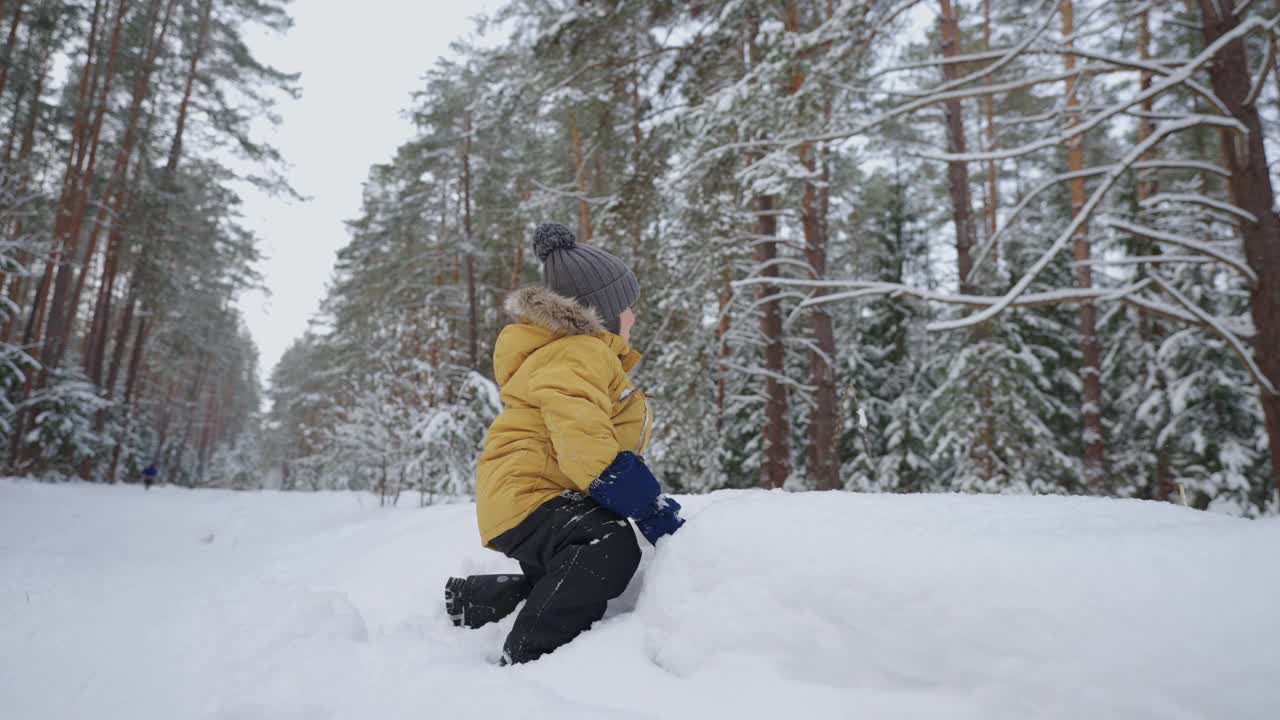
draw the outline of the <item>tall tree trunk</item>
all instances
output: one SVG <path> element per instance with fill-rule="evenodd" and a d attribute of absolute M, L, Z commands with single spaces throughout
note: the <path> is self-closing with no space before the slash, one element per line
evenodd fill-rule
<path fill-rule="evenodd" d="M 83 164 L 86 145 L 93 144 L 95 157 L 98 137 L 95 133 L 91 143 L 89 135 L 95 123 L 90 122 L 91 112 L 90 104 L 95 91 L 99 61 L 96 54 L 99 28 L 102 21 L 103 0 L 95 0 L 89 31 L 86 39 L 85 60 L 81 70 L 77 104 L 60 195 L 54 210 L 52 246 L 31 303 L 22 344 L 33 351 L 42 342 L 50 288 L 56 271 L 63 263 L 64 254 L 74 255 L 76 249 L 64 247 L 78 234 L 78 218 L 82 218 L 87 200 L 87 183 L 84 178 L 92 173 L 92 162 L 87 170 Z M 21 411 L 16 416 L 13 437 L 20 439 L 10 445 L 10 468 L 16 470 L 23 460 L 24 443 L 20 440 L 25 434 L 29 411 Z M 120 0 L 112 36 L 112 43 L 107 60 L 108 76 L 113 68 L 123 22 L 124 0 Z M 27 373 L 20 395 L 22 403 L 30 398 L 36 379 L 33 373 Z M 47 377 L 48 368 L 41 368 L 42 379 Z M 109 78 L 103 84 L 109 86 Z"/>
<path fill-rule="evenodd" d="M 777 285 L 765 284 L 760 286 L 761 308 L 761 331 L 766 343 L 764 353 L 765 368 L 767 372 L 765 422 L 763 430 L 764 452 L 762 486 L 768 488 L 781 488 L 790 474 L 790 433 L 787 392 L 782 380 L 785 375 L 785 354 L 782 313 L 778 294 L 780 289 Z M 756 245 L 755 260 L 763 268 L 759 273 L 766 278 L 776 278 L 780 273 L 774 261 L 778 257 L 777 241 L 764 239 L 777 237 L 777 221 L 774 196 L 768 195 L 757 195 L 754 200 Z"/>
<path fill-rule="evenodd" d="M 205 0 L 202 4 L 196 43 L 188 68 L 182 99 L 180 103 L 174 134 L 166 166 L 166 173 L 171 178 L 176 171 L 181 156 L 187 117 L 194 84 L 198 76 L 198 65 L 206 50 L 211 19 L 213 0 Z"/>
<path fill-rule="evenodd" d="M 988 190 L 987 191 L 986 238 L 992 238 L 998 229 L 998 218 L 999 196 L 997 167 L 994 159 L 989 159 L 986 164 Z M 987 151 L 994 151 L 996 144 L 996 133 L 994 93 L 987 93 L 984 98 L 984 103 L 986 118 L 986 129 Z M 991 48 L 991 15 L 990 0 L 984 0 L 983 50 L 988 52 Z M 986 264 L 994 272 L 998 272 L 999 256 L 999 248 L 994 245 L 990 248 Z M 988 78 L 988 84 L 994 83 L 994 78 Z"/>
<path fill-rule="evenodd" d="M 947 162 L 947 170 L 955 236 L 960 292 L 967 295 L 976 293 L 976 286 L 971 282 L 972 268 L 971 251 L 975 244 L 976 236 L 967 163 L 961 159 Z M 963 108 L 959 98 L 944 102 L 944 109 L 949 153 L 961 154 L 968 152 L 963 117 Z M 960 54 L 958 22 L 950 0 L 940 0 L 941 13 L 939 17 L 943 57 L 954 57 Z M 958 78 L 962 71 L 957 63 L 943 63 L 944 80 L 950 82 Z"/>
<path fill-rule="evenodd" d="M 14 146 L 20 133 L 21 123 L 21 114 L 23 107 L 23 101 L 25 93 L 25 84 L 20 84 L 15 91 L 13 103 L 13 108 L 8 135 L 5 140 L 5 145 L 2 164 L 8 169 L 12 162 Z M 33 102 L 39 102 L 37 97 Z"/>
<path fill-rule="evenodd" d="M 580 239 L 584 242 L 590 242 L 593 234 L 587 197 L 586 169 L 584 162 L 582 143 L 576 119 L 576 112 L 570 110 L 570 128 L 571 142 L 574 152 L 576 181 L 579 193 L 580 227 Z"/>
<path fill-rule="evenodd" d="M 1150 48 L 1149 9 L 1140 12 L 1137 36 L 1139 59 L 1145 63 L 1151 60 Z M 1140 143 L 1148 139 L 1154 131 L 1154 123 L 1152 117 L 1154 98 L 1146 98 L 1140 104 L 1141 115 L 1138 124 L 1138 138 Z M 1158 192 L 1158 184 L 1154 171 L 1147 171 L 1148 175 L 1140 175 L 1137 185 L 1137 192 L 1139 203 Z M 1146 91 L 1151 87 L 1152 73 L 1146 69 L 1139 72 L 1140 91 Z M 1140 161 L 1151 160 L 1155 155 L 1154 151 L 1149 151 L 1141 156 Z"/>
<path fill-rule="evenodd" d="M 48 291 L 61 256 L 61 243 L 65 233 L 64 229 L 74 211 L 73 198 L 78 192 L 80 166 L 77 161 L 80 146 L 85 145 L 89 124 L 91 98 L 95 93 L 90 86 L 91 78 L 96 78 L 96 60 L 97 38 L 101 14 L 102 0 L 95 0 L 90 29 L 87 37 L 84 63 L 81 73 L 78 100 L 60 195 L 54 213 L 53 243 L 32 303 L 23 337 L 23 346 L 34 347 L 41 343 Z M 113 47 L 118 39 L 122 17 L 118 17 L 113 37 Z M 29 392 L 29 386 L 24 393 L 24 399 Z"/>
<path fill-rule="evenodd" d="M 181 440 L 175 445 L 179 452 L 190 447 L 190 441 L 198 419 L 202 420 L 200 410 L 200 399 L 203 395 L 209 379 L 210 371 L 213 360 L 212 354 L 208 352 L 200 352 L 196 364 L 195 379 L 182 406 L 186 414 Z M 207 330 L 205 341 L 209 339 L 211 332 Z M 159 447 L 163 450 L 165 444 L 161 443 Z"/>
<path fill-rule="evenodd" d="M 515 240 L 512 276 L 511 283 L 511 290 L 519 289 L 521 285 L 521 277 L 524 260 L 524 227 L 522 222 L 517 221 L 516 231 L 514 234 Z M 522 202 L 526 201 L 531 197 L 531 193 L 526 190 L 518 190 L 521 198 Z M 523 186 L 523 182 L 518 184 L 518 188 Z"/>
<path fill-rule="evenodd" d="M 767 488 L 782 488 L 791 473 L 791 453 L 787 390 L 782 380 L 785 376 L 785 353 L 781 304 L 778 295 L 780 288 L 770 283 L 760 285 L 761 333 L 765 340 L 764 361 L 767 374 L 766 389 L 765 424 L 763 430 L 763 455 L 761 485 Z M 778 229 L 776 203 L 773 195 L 756 195 L 753 200 L 755 216 L 755 260 L 762 278 L 777 278 L 780 270 L 775 262 L 778 256 L 778 243 L 776 239 Z M 756 33 L 752 32 L 749 41 L 749 54 L 752 65 L 760 62 L 760 50 L 754 39 Z M 758 158 L 753 157 L 749 162 L 755 162 Z"/>
<path fill-rule="evenodd" d="M 810 315 L 817 349 L 810 351 L 810 381 L 814 388 L 814 406 L 810 414 L 807 454 L 809 473 L 817 490 L 832 490 L 841 488 L 837 455 L 837 400 L 834 368 L 832 364 L 836 355 L 832 319 L 826 305 L 817 305 Z M 807 172 L 801 203 L 801 216 L 805 245 L 805 255 L 814 279 L 825 279 L 827 262 L 827 239 L 824 233 L 825 219 L 819 215 L 822 209 L 813 178 L 817 172 L 813 144 L 805 142 L 798 149 L 798 159 Z M 801 32 L 797 0 L 788 0 L 786 30 L 792 33 Z M 805 81 L 804 71 L 796 67 L 791 74 L 790 90 L 793 95 L 800 91 Z M 814 297 L 826 295 L 825 288 L 815 288 Z M 800 116 L 805 114 L 805 102 L 801 99 Z"/>
<path fill-rule="evenodd" d="M 127 302 L 115 343 L 105 388 L 101 377 L 104 367 L 114 296 L 114 289 L 124 248 L 125 239 L 118 218 L 112 223 L 104 264 L 103 278 L 89 333 L 89 349 L 85 354 L 86 372 L 109 400 L 114 396 L 124 351 L 126 346 L 138 300 L 138 290 L 136 280 L 130 282 Z M 213 0 L 203 0 L 195 45 L 192 51 L 162 183 L 164 192 L 174 192 L 176 171 L 181 156 L 187 116 L 200 61 L 206 49 Z M 117 450 L 113 455 L 108 477 L 114 483 L 119 447 L 126 441 L 123 435 L 117 440 Z M 100 432 L 105 426 L 106 416 L 101 412 L 95 420 L 95 428 Z M 126 399 L 124 411 L 127 418 L 125 426 L 131 421 L 132 404 Z M 166 12 L 165 29 L 168 25 L 168 15 L 173 9 L 172 2 Z M 135 383 L 131 360 L 130 385 Z M 146 334 L 139 333 L 138 342 L 145 341 Z M 159 38 L 163 39 L 164 31 L 163 27 Z"/>
<path fill-rule="evenodd" d="M 111 362 L 103 390 L 106 397 L 111 399 L 114 395 L 124 355 L 124 351 L 128 344 L 138 300 L 135 282 L 130 282 L 125 310 L 118 329 L 112 354 Z"/>
<path fill-rule="evenodd" d="M 218 400 L 221 394 L 217 385 L 214 384 L 211 392 L 207 393 L 203 421 L 198 440 L 196 456 L 197 461 L 196 482 L 199 486 L 204 484 L 207 465 L 211 451 L 215 444 L 216 419 L 221 411 L 220 404 Z"/>
<path fill-rule="evenodd" d="M 977 228 L 973 210 L 969 170 L 966 160 L 954 160 L 947 163 L 948 184 L 956 242 L 957 268 L 960 292 L 965 295 L 976 294 L 979 289 L 973 266 L 972 250 L 977 245 Z M 981 468 L 984 481 L 992 482 L 996 471 L 994 452 L 995 420 L 992 411 L 992 391 L 990 378 L 984 375 L 974 390 L 983 409 L 982 430 L 978 435 L 972 455 Z M 967 153 L 967 139 L 963 104 L 958 98 L 943 103 L 949 153 L 960 154 Z M 940 0 L 940 31 L 943 57 L 951 58 L 961 54 L 957 8 L 948 0 Z M 942 65 L 944 81 L 951 82 L 961 76 L 961 66 L 955 62 Z M 981 341 L 990 335 L 990 326 L 984 323 L 975 330 L 973 337 Z M 988 206 L 993 207 L 995 193 L 988 189 Z M 988 178 L 994 180 L 994 165 L 988 164 Z M 991 223 L 991 214 L 988 210 L 986 222 Z"/>
<path fill-rule="evenodd" d="M 468 109 L 464 115 L 463 189 L 464 193 L 464 233 L 465 237 L 468 314 L 468 347 L 469 367 L 473 370 L 479 369 L 478 344 L 478 317 L 474 239 L 472 225 L 471 200 L 471 175 L 472 113 Z"/>
<path fill-rule="evenodd" d="M 1102 494 L 1108 490 L 1105 475 L 1105 440 L 1102 422 L 1103 405 L 1100 366 L 1100 349 L 1096 326 L 1097 322 L 1096 306 L 1091 300 L 1080 303 L 1081 363 L 1083 433 L 1085 482 L 1089 493 Z M 1078 288 L 1092 289 L 1091 254 L 1087 224 L 1082 222 L 1074 238 L 1074 252 Z M 1068 77 L 1066 81 L 1068 127 L 1080 124 L 1080 110 L 1076 91 L 1077 77 Z M 1073 46 L 1074 20 L 1073 0 L 1061 0 L 1062 28 L 1067 48 Z M 1081 171 L 1084 166 L 1083 136 L 1077 136 L 1068 143 L 1068 163 L 1070 172 Z M 1070 181 L 1072 212 L 1078 215 L 1085 202 L 1085 178 L 1076 178 Z M 1063 55 L 1065 68 L 1068 74 L 1075 70 L 1075 56 L 1069 53 Z"/>
<path fill-rule="evenodd" d="M 40 387 L 46 385 L 51 372 L 58 367 L 74 322 L 75 302 L 69 300 L 76 263 L 79 259 L 79 242 L 84 221 L 89 209 L 89 198 L 104 121 L 107 114 L 110 91 L 114 78 L 116 61 L 119 54 L 119 43 L 125 12 L 125 1 L 121 0 L 117 8 L 110 50 L 106 59 L 97 114 L 89 125 L 87 142 L 78 142 L 76 170 L 69 178 L 68 209 L 65 213 L 60 211 L 55 222 L 54 252 L 45 276 L 52 282 L 52 297 L 48 299 L 48 321 L 41 353 Z M 103 203 L 98 214 L 99 221 L 107 211 L 107 204 Z M 47 293 L 49 285 L 42 277 L 42 289 Z M 60 227 L 57 221 L 65 218 Z M 96 228 L 91 246 L 96 238 Z"/>
<path fill-rule="evenodd" d="M 122 241 L 122 231 L 118 223 L 112 225 L 108 240 L 107 252 L 103 265 L 103 271 L 89 331 L 86 335 L 83 352 L 83 366 L 87 376 L 95 385 L 101 385 L 107 333 L 111 318 L 111 310 L 119 264 L 118 247 Z"/>
<path fill-rule="evenodd" d="M 720 290 L 718 295 L 717 352 L 718 356 L 717 375 L 717 406 L 716 429 L 721 430 L 724 426 L 728 376 L 730 371 L 729 362 L 732 352 L 729 340 L 729 335 L 732 325 L 731 311 L 733 296 L 732 284 L 734 255 L 731 244 L 726 243 L 721 251 Z M 749 57 L 748 44 L 744 35 L 740 33 L 736 47 L 737 57 L 741 60 L 742 70 L 741 77 L 745 78 L 749 67 Z M 734 195 L 734 207 L 740 206 L 743 198 L 739 187 L 735 186 Z M 736 143 L 742 139 L 742 129 L 736 125 L 733 129 L 733 138 Z"/>
<path fill-rule="evenodd" d="M 150 333 L 152 322 L 151 312 L 145 310 L 140 314 L 140 318 L 130 355 L 130 359 L 126 379 L 126 386 L 123 401 L 126 408 L 132 404 L 138 393 L 145 349 L 145 345 Z"/>
<path fill-rule="evenodd" d="M 6 88 L 9 70 L 12 64 L 16 45 L 18 29 L 21 23 L 24 7 L 24 0 L 19 0 L 14 7 L 14 14 L 10 26 L 3 53 L 3 57 L 0 61 L 0 96 Z M 0 17 L 4 16 L 4 2 L 0 2 Z"/>
<path fill-rule="evenodd" d="M 642 173 L 643 157 L 642 109 L 640 91 L 641 78 L 639 61 L 632 64 L 630 101 L 632 114 L 631 120 L 632 128 L 632 157 L 631 161 L 633 177 L 639 179 Z M 643 235 L 644 219 L 641 206 L 632 209 L 633 216 L 630 220 L 634 257 L 639 261 L 643 256 Z M 637 31 L 633 29 L 633 57 L 639 57 L 640 51 Z"/>
<path fill-rule="evenodd" d="M 40 115 L 40 102 L 48 75 L 52 48 L 46 50 L 39 63 L 39 71 L 28 109 L 27 118 L 22 134 L 22 139 L 16 161 L 21 177 L 18 184 L 18 196 L 23 196 L 27 191 L 32 175 L 31 169 L 28 165 L 34 146 L 35 132 Z M 9 285 L 8 298 L 15 308 L 23 308 L 26 291 L 26 273 L 15 273 Z M 22 315 L 19 311 L 7 317 L 0 330 L 0 342 L 9 343 Z M 17 262 L 29 271 L 33 257 L 28 250 L 20 248 L 16 255 Z M 20 216 L 14 223 L 11 236 L 16 239 L 21 238 L 25 225 L 24 219 Z M 15 114 L 17 109 L 15 102 Z"/>
<path fill-rule="evenodd" d="M 168 0 L 157 31 L 156 24 L 158 16 L 154 13 L 148 27 L 148 43 L 142 67 L 136 76 L 122 144 L 117 154 L 107 186 L 116 190 L 110 201 L 110 222 L 114 228 L 122 221 L 126 208 L 128 167 L 139 138 L 143 104 L 150 93 L 150 80 L 167 32 L 177 0 Z M 84 262 L 67 299 L 59 303 L 59 288 L 55 288 L 54 309 L 61 308 L 60 334 L 49 355 L 45 371 L 60 366 L 74 326 L 86 280 L 91 269 L 100 231 L 107 220 L 101 212 L 89 239 Z M 59 271 L 59 287 L 65 270 L 69 280 L 74 268 L 68 263 Z M 50 341 L 55 340 L 51 333 Z"/>
<path fill-rule="evenodd" d="M 1161 441 L 1157 432 L 1154 450 L 1156 461 L 1151 478 L 1151 496 L 1153 500 L 1167 501 L 1173 498 L 1174 487 L 1167 443 Z M 1145 9 L 1140 13 L 1137 34 L 1137 46 L 1140 61 L 1150 61 L 1150 9 Z M 1159 192 L 1155 171 L 1149 171 L 1139 175 L 1136 187 L 1138 206 L 1142 207 L 1145 200 Z M 1140 143 L 1146 141 L 1154 131 L 1154 123 L 1150 116 L 1153 110 L 1153 99 L 1147 98 L 1140 103 L 1141 115 L 1138 122 L 1138 139 Z M 1139 331 L 1144 341 L 1150 341 L 1163 335 L 1157 319 L 1149 314 L 1143 307 L 1139 311 Z M 1138 255 L 1147 256 L 1159 252 L 1158 245 L 1142 238 L 1138 245 Z M 1152 72 L 1143 69 L 1139 74 L 1140 90 L 1145 91 L 1151 86 Z M 1155 371 L 1157 386 L 1163 390 L 1165 386 L 1163 371 L 1156 366 Z M 1154 151 L 1143 154 L 1140 161 L 1153 159 Z"/>
<path fill-rule="evenodd" d="M 1280 388 L 1280 218 L 1274 210 L 1275 196 L 1266 155 L 1265 136 L 1256 101 L 1248 102 L 1252 78 L 1244 39 L 1237 39 L 1224 47 L 1210 65 L 1210 78 L 1214 92 L 1226 105 L 1233 117 L 1246 127 L 1247 136 L 1231 135 L 1224 138 L 1223 148 L 1230 176 L 1229 183 L 1234 202 L 1255 216 L 1256 221 L 1242 221 L 1239 226 L 1247 261 L 1259 278 L 1250 291 L 1252 314 L 1256 330 L 1254 352 L 1260 369 L 1275 388 Z M 1280 485 L 1280 395 L 1265 391 L 1261 394 L 1271 455 L 1273 486 Z M 1238 26 L 1238 19 L 1229 12 L 1220 13 L 1214 0 L 1200 0 L 1205 43 L 1211 44 Z"/>
<path fill-rule="evenodd" d="M 127 424 L 133 402 L 141 387 L 141 378 L 145 345 L 151 329 L 150 314 L 145 309 L 139 313 L 140 317 L 136 334 L 131 352 L 126 381 L 125 393 L 122 400 L 123 412 Z M 113 452 L 107 480 L 112 484 L 116 481 L 119 460 L 123 443 L 118 441 Z M 167 396 L 165 404 L 166 412 L 169 404 Z"/>
<path fill-rule="evenodd" d="M 123 251 L 124 238 L 118 222 L 112 224 L 104 265 L 104 275 L 89 335 L 90 341 L 89 350 L 86 354 L 86 371 L 95 382 L 100 384 L 107 342 L 115 282 L 119 269 L 119 259 Z M 182 151 L 185 128 L 199 63 L 206 49 L 212 9 L 212 0 L 203 0 L 194 48 L 191 54 L 164 175 L 164 191 L 173 193 L 176 172 Z M 126 310 L 126 318 L 131 317 L 132 307 Z M 135 292 L 131 286 L 130 295 Z M 108 387 L 108 397 L 112 393 Z"/>
<path fill-rule="evenodd" d="M 17 31 L 21 21 L 23 6 L 21 0 L 14 10 L 14 14 L 0 64 L 0 99 L 7 85 L 8 73 L 16 60 L 15 53 L 17 42 Z M 6 168 L 10 166 L 13 148 L 20 133 L 20 120 L 22 108 L 22 102 L 26 87 L 26 83 L 20 83 L 16 88 L 13 101 L 13 113 L 5 144 L 3 163 Z M 27 54 L 34 57 L 35 53 L 31 48 L 34 44 L 29 39 Z M 0 290 L 4 287 L 5 273 L 0 272 Z M 0 18 L 4 17 L 4 1 L 0 0 Z M 39 103 L 39 93 L 38 92 L 32 102 Z M 0 232 L 5 228 L 0 227 Z"/>
<path fill-rule="evenodd" d="M 721 269 L 720 288 L 718 296 L 718 307 L 719 311 L 717 328 L 718 350 L 717 389 L 717 429 L 723 426 L 727 385 L 727 379 L 729 371 L 728 364 L 731 353 L 731 349 L 728 339 L 732 321 L 730 311 L 732 299 L 732 256 L 726 249 L 723 253 Z"/>

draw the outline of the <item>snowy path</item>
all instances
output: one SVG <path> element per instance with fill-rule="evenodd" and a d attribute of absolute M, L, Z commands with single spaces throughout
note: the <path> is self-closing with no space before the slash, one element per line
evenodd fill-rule
<path fill-rule="evenodd" d="M 510 621 L 474 632 L 451 628 L 440 606 L 440 589 L 447 574 L 513 570 L 502 556 L 477 548 L 472 506 L 384 509 L 355 494 L 231 493 L 0 481 L 0 717 L 259 720 L 345 718 L 921 718 L 1280 718 L 1280 563 L 1280 521 L 1251 522 L 1151 503 L 1063 498 L 809 494 L 726 492 L 687 500 L 688 527 L 646 558 L 645 581 L 634 585 L 605 621 L 573 644 L 531 666 L 503 670 L 491 665 Z"/>

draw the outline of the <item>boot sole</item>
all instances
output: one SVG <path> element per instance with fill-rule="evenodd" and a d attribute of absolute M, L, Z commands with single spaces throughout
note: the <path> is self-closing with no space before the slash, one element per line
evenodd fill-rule
<path fill-rule="evenodd" d="M 444 595 L 446 612 L 455 627 L 463 627 L 465 619 L 465 607 L 462 600 L 463 591 L 465 584 L 465 578 L 451 577 L 446 581 Z"/>

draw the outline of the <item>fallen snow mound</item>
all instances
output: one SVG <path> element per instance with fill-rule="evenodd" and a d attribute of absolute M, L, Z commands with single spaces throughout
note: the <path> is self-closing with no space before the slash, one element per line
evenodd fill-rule
<path fill-rule="evenodd" d="M 221 720 L 296 718 L 839 718 L 1272 718 L 1280 706 L 1280 626 L 1278 622 L 1280 521 L 1245 521 L 1161 504 L 1060 497 L 905 496 L 737 491 L 683 499 L 689 524 L 647 555 L 639 577 L 593 631 L 538 663 L 508 670 L 492 665 L 511 620 L 476 631 L 454 629 L 444 616 L 439 594 L 447 574 L 513 571 L 512 562 L 478 547 L 472 505 L 385 509 L 356 494 L 230 493 L 4 481 L 0 494 L 0 716 L 18 718 L 213 718 Z"/>

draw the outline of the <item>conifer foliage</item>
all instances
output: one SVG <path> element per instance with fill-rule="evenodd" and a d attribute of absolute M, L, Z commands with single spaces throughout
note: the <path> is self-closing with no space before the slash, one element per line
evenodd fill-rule
<path fill-rule="evenodd" d="M 276 153 L 250 134 L 251 120 L 269 112 L 273 97 L 294 91 L 295 78 L 256 61 L 242 39 L 254 25 L 284 32 L 291 21 L 277 0 L 13 0 L 0 3 L 0 119 L 0 447 L 5 473 L 136 480 L 144 466 L 156 465 L 166 482 L 257 485 L 252 448 L 246 446 L 260 403 L 256 350 L 234 304 L 239 292 L 256 284 L 257 241 L 239 224 L 237 188 L 247 181 L 288 193 L 278 178 Z"/>
<path fill-rule="evenodd" d="M 557 220 L 632 263 L 643 283 L 635 341 L 648 357 L 637 372 L 659 415 L 650 462 L 678 491 L 750 486 L 885 491 L 1076 492 L 1175 500 L 1247 514 L 1275 512 L 1280 449 L 1277 237 L 1270 138 L 1280 114 L 1275 55 L 1279 7 L 1268 3 L 951 0 L 908 1 L 738 0 L 640 3 L 512 0 L 430 71 L 412 106 L 418 129 L 390 162 L 373 169 L 326 307 L 331 328 L 300 343 L 276 372 L 274 417 L 290 478 L 308 472 L 395 492 L 417 488 L 426 495 L 464 490 L 482 426 L 497 408 L 488 362 L 505 292 L 538 277 L 524 246 L 536 222 Z M 344 462 L 363 469 L 334 474 Z"/>
<path fill-rule="evenodd" d="M 233 306 L 237 293 L 254 284 L 255 240 L 238 225 L 236 184 L 276 177 L 276 154 L 249 134 L 249 120 L 295 80 L 254 60 L 241 39 L 246 26 L 287 27 L 282 3 L 244 0 L 8 0 L 0 3 L 0 160 L 0 424 L 9 471 L 120 478 L 151 462 L 188 482 L 376 490 L 386 503 L 466 496 L 486 426 L 501 408 L 490 359 L 508 291 L 540 279 L 527 240 L 537 222 L 559 221 L 630 263 L 643 283 L 634 341 L 647 357 L 635 373 L 658 415 L 649 462 L 674 491 L 729 487 L 1095 494 L 1177 501 L 1255 516 L 1277 511 L 1280 474 L 1280 224 L 1275 201 L 1280 5 L 1273 2 L 1045 0 L 714 0 L 710 2 L 510 0 L 428 69 L 408 108 L 415 130 L 386 162 L 370 169 L 317 322 L 274 369 L 261 433 L 254 351 Z M 257 170 L 243 179 L 224 160 L 242 154 Z"/>

